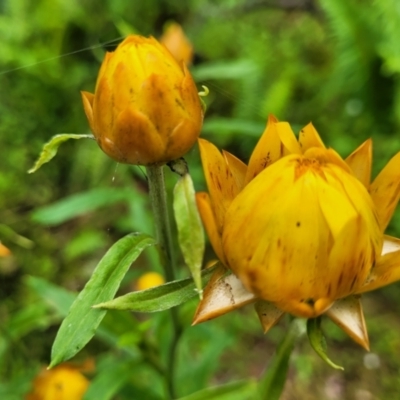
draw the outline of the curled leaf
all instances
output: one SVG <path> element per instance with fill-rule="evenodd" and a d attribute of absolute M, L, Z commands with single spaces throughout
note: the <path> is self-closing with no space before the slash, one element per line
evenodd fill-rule
<path fill-rule="evenodd" d="M 340 366 L 333 363 L 329 358 L 327 354 L 327 347 L 325 339 L 321 327 L 321 317 L 316 318 L 308 319 L 307 324 L 307 332 L 309 339 L 311 345 L 318 355 L 330 366 L 335 369 L 344 370 L 344 368 Z"/>
<path fill-rule="evenodd" d="M 54 158 L 57 153 L 59 146 L 64 142 L 70 139 L 80 139 L 85 138 L 94 139 L 94 136 L 89 134 L 68 134 L 59 134 L 52 137 L 49 142 L 44 145 L 39 157 L 32 168 L 28 170 L 29 174 L 36 172 L 42 165 L 50 161 Z"/>

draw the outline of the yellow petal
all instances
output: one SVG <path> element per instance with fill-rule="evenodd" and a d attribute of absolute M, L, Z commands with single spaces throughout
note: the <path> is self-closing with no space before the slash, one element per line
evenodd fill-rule
<path fill-rule="evenodd" d="M 318 133 L 312 123 L 310 123 L 304 127 L 300 132 L 299 137 L 299 144 L 303 153 L 309 149 L 314 147 L 321 148 L 325 149 L 325 146 Z"/>
<path fill-rule="evenodd" d="M 330 162 L 338 166 L 345 171 L 350 174 L 352 173 L 351 169 L 350 168 L 342 158 L 334 149 L 330 148 L 328 149 L 327 150 L 327 154 Z"/>
<path fill-rule="evenodd" d="M 212 208 L 209 195 L 205 192 L 196 193 L 196 201 L 199 212 L 209 239 L 214 250 L 216 254 L 220 261 L 226 265 L 226 263 L 222 248 L 221 235 L 219 234 L 214 214 Z"/>
<path fill-rule="evenodd" d="M 279 137 L 282 143 L 284 148 L 282 154 L 284 156 L 290 154 L 302 154 L 300 146 L 295 136 L 293 131 L 290 126 L 288 122 L 277 122 L 276 125 L 276 129 Z"/>
<path fill-rule="evenodd" d="M 398 203 L 400 196 L 400 152 L 395 155 L 378 175 L 370 186 L 370 193 L 376 207 L 379 221 L 382 232 L 385 230 L 390 221 Z"/>
<path fill-rule="evenodd" d="M 255 303 L 255 309 L 258 315 L 261 324 L 263 329 L 264 334 L 268 332 L 281 318 L 284 314 L 284 312 L 271 303 L 263 300 L 260 300 Z"/>
<path fill-rule="evenodd" d="M 268 119 L 267 125 L 254 150 L 250 158 L 245 180 L 245 185 L 250 181 L 264 169 L 281 157 L 281 143 L 276 128 L 276 123 L 279 121 L 271 114 Z"/>
<path fill-rule="evenodd" d="M 214 212 L 217 224 L 218 230 L 220 233 L 222 228 L 226 211 L 233 199 L 235 198 L 239 191 L 235 180 L 230 169 L 220 151 L 211 143 L 203 139 L 198 140 L 203 168 L 210 196 L 211 202 Z"/>
<path fill-rule="evenodd" d="M 230 153 L 224 150 L 223 149 L 222 153 L 228 166 L 231 171 L 234 178 L 237 186 L 240 191 L 244 186 L 245 184 L 245 179 L 247 170 L 247 166 L 239 159 Z"/>
<path fill-rule="evenodd" d="M 400 280 L 400 240 L 389 236 L 385 235 L 383 248 L 381 257 L 378 257 L 377 261 L 370 274 L 365 284 L 357 293 L 362 293 L 374 290 Z"/>
<path fill-rule="evenodd" d="M 380 233 L 368 193 L 358 180 L 333 164 L 322 166 L 301 156 L 293 155 L 284 157 L 263 171 L 245 187 L 232 203 L 227 212 L 222 241 L 223 249 L 230 268 L 238 275 L 246 288 L 260 298 L 273 303 L 282 310 L 297 316 L 310 318 L 320 315 L 337 299 L 354 293 L 365 282 L 376 255 L 381 251 Z"/>
<path fill-rule="evenodd" d="M 368 190 L 370 183 L 371 176 L 372 158 L 372 140 L 368 139 L 348 156 L 345 161 L 349 166 L 354 174 Z"/>
<path fill-rule="evenodd" d="M 322 312 L 333 302 L 328 299 L 329 288 L 316 280 L 315 275 L 318 270 L 317 265 L 326 266 L 329 231 L 326 226 L 319 227 L 320 223 L 326 225 L 318 207 L 318 191 L 317 178 L 311 171 L 304 179 L 294 182 L 294 169 L 286 166 L 292 162 L 297 162 L 298 156 L 288 156 L 272 165 L 257 176 L 238 196 L 229 208 L 223 233 L 223 247 L 230 267 L 240 278 L 247 289 L 252 291 L 260 298 L 274 303 L 281 309 L 296 315 L 309 317 Z M 248 229 L 250 212 L 253 219 L 252 229 Z"/>
<path fill-rule="evenodd" d="M 342 299 L 336 301 L 326 313 L 327 316 L 342 329 L 357 343 L 367 350 L 369 350 L 369 342 L 368 335 L 361 303 L 359 296 L 349 296 L 349 297 Z"/>
<path fill-rule="evenodd" d="M 228 271 L 221 265 L 213 274 L 203 292 L 203 298 L 200 302 L 196 311 L 193 322 L 193 325 L 204 322 L 222 315 L 255 301 L 256 297 L 251 293 L 247 291 L 239 279 L 235 275 L 231 274 L 227 275 Z"/>

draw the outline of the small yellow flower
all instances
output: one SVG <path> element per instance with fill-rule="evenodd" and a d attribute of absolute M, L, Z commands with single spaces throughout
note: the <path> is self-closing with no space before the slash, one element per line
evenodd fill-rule
<path fill-rule="evenodd" d="M 82 92 L 83 106 L 92 131 L 100 147 L 108 156 L 121 163 L 144 165 L 161 164 L 181 157 L 191 148 L 198 138 L 202 126 L 203 112 L 195 84 L 185 65 L 178 63 L 167 49 L 153 38 L 147 38 L 132 35 L 127 37 L 113 53 L 107 53 L 100 69 L 94 94 L 87 92 Z"/>
<path fill-rule="evenodd" d="M 212 245 L 221 262 L 234 273 L 227 277 L 221 268 L 210 281 L 195 316 L 195 323 L 209 319 L 251 302 L 256 302 L 256 309 L 266 331 L 286 312 L 299 317 L 313 318 L 325 313 L 361 345 L 368 349 L 368 339 L 359 294 L 388 284 L 400 279 L 400 240 L 383 235 L 397 205 L 400 195 L 400 153 L 394 156 L 371 184 L 372 143 L 369 139 L 344 160 L 334 150 L 326 148 L 312 124 L 303 128 L 297 141 L 288 123 L 270 117 L 265 131 L 255 149 L 247 166 L 227 152 L 220 153 L 212 144 L 199 139 L 202 161 L 209 193 L 197 193 L 198 206 Z M 218 292 L 221 300 L 221 286 L 228 283 L 231 289 L 225 300 L 215 305 L 214 293 Z"/>
<path fill-rule="evenodd" d="M 7 257 L 11 255 L 11 251 L 5 246 L 0 242 L 0 257 Z"/>
<path fill-rule="evenodd" d="M 161 285 L 165 283 L 165 280 L 163 276 L 156 272 L 148 272 L 139 277 L 139 278 L 136 282 L 135 286 L 136 290 L 144 290 Z"/>
<path fill-rule="evenodd" d="M 164 45 L 171 53 L 178 62 L 183 62 L 187 65 L 191 65 L 193 58 L 193 47 L 188 39 L 185 34 L 182 28 L 178 23 L 172 23 L 168 25 L 160 39 L 160 43 Z"/>
<path fill-rule="evenodd" d="M 39 375 L 34 379 L 32 391 L 26 396 L 26 400 L 81 400 L 83 397 L 89 385 L 88 379 L 78 371 L 81 369 L 66 363 L 58 366 L 50 370 L 43 369 Z"/>

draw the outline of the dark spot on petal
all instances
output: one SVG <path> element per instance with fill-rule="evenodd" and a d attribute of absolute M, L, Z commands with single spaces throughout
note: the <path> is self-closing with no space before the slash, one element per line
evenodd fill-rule
<path fill-rule="evenodd" d="M 301 222 L 299 221 L 297 222 L 296 223 L 296 227 L 300 227 L 301 226 Z"/>
<path fill-rule="evenodd" d="M 309 298 L 305 300 L 304 299 L 304 303 L 310 305 L 312 307 L 313 307 L 315 303 L 314 299 L 310 298 Z"/>

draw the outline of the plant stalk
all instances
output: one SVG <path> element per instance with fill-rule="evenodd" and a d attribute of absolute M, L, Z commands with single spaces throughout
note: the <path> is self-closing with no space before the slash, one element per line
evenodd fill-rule
<path fill-rule="evenodd" d="M 174 265 L 175 263 L 170 220 L 167 203 L 167 195 L 165 185 L 163 166 L 154 165 L 152 166 L 147 166 L 146 169 L 148 179 L 150 200 L 154 217 L 156 231 L 156 235 L 160 250 L 160 258 L 165 272 L 166 280 L 171 281 L 175 280 Z M 167 389 L 171 399 L 176 398 L 176 393 L 174 379 L 176 352 L 177 347 L 182 330 L 180 325 L 176 308 L 171 308 L 170 312 L 172 321 L 172 337 L 168 354 L 166 373 Z"/>

